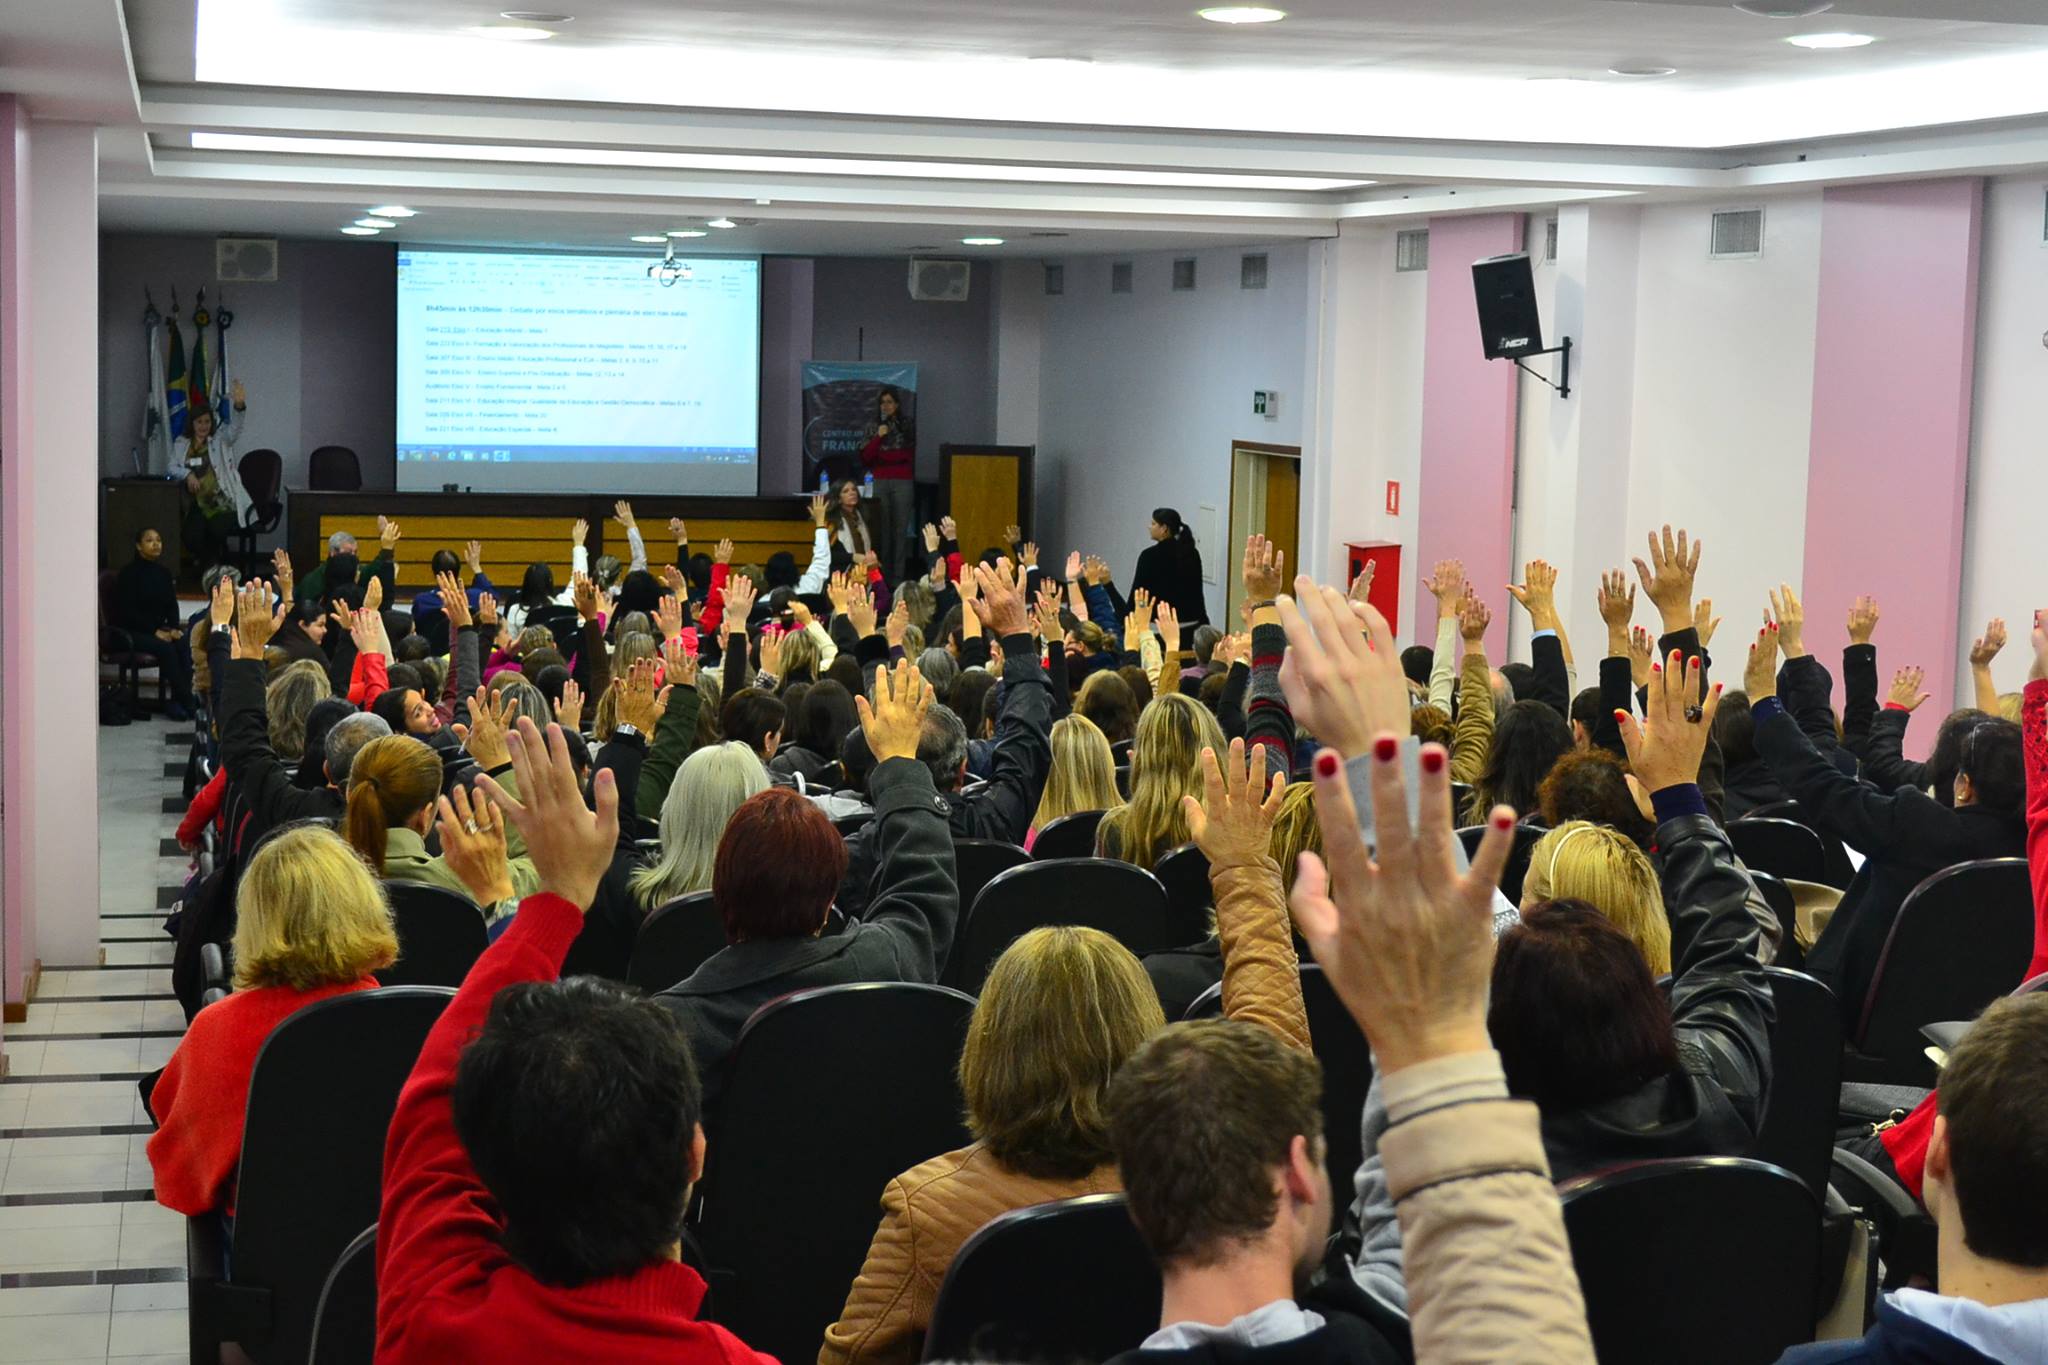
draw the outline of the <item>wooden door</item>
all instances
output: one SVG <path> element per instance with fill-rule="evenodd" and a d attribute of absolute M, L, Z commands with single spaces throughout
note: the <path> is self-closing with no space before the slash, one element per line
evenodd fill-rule
<path fill-rule="evenodd" d="M 1298 460 L 1281 456 L 1267 456 L 1264 462 L 1265 502 L 1265 535 L 1274 546 L 1285 554 L 1288 582 L 1300 569 L 1299 540 L 1299 489 L 1300 469 Z"/>

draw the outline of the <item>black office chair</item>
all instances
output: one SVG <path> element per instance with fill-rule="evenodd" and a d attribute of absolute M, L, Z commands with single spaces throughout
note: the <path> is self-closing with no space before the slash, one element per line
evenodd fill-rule
<path fill-rule="evenodd" d="M 1820 1310 L 1821 1206 L 1812 1190 L 1795 1174 L 1764 1162 L 1735 1158 L 1681 1158 L 1633 1163 L 1558 1186 L 1596 1354 L 1603 1361 L 1656 1361 L 1663 1365 L 1771 1365 L 1791 1346 L 1812 1341 Z"/>
<path fill-rule="evenodd" d="M 1134 756 L 1135 748 L 1135 739 L 1126 739 L 1118 741 L 1111 746 L 1113 762 L 1119 765 L 1129 766 Z"/>
<path fill-rule="evenodd" d="M 256 548 L 257 537 L 275 532 L 285 511 L 282 499 L 283 472 L 281 455 L 275 449 L 259 448 L 243 454 L 237 462 L 237 473 L 250 503 L 242 523 L 232 534 L 235 541 L 234 562 L 247 577 L 258 573 L 266 562 Z"/>
<path fill-rule="evenodd" d="M 1883 1267 L 1882 1288 L 1889 1291 L 1919 1282 L 1930 1284 L 1938 1281 L 1938 1230 L 1931 1215 L 1904 1186 L 1849 1150 L 1834 1148 L 1831 1152 L 1830 1185 L 1837 1194 L 1870 1221 L 1875 1229 Z"/>
<path fill-rule="evenodd" d="M 169 702 L 168 680 L 159 666 L 156 656 L 136 649 L 128 632 L 112 624 L 118 570 L 102 570 L 98 576 L 97 589 L 99 641 L 99 663 L 115 667 L 119 686 L 128 693 L 131 712 L 142 713 L 140 686 L 142 671 L 155 671 L 157 675 L 157 703 L 160 709 Z"/>
<path fill-rule="evenodd" d="M 1766 968 L 1775 1004 L 1775 1017 L 1770 1036 L 1771 1080 L 1752 1156 L 1793 1172 L 1820 1198 L 1824 1199 L 1834 1141 L 1838 1123 L 1842 1054 L 1840 1017 L 1832 992 L 1818 980 L 1798 972 L 1775 966 Z"/>
<path fill-rule="evenodd" d="M 1322 1097 L 1327 1170 L 1341 1202 L 1348 1203 L 1355 1176 L 1363 1158 L 1361 1122 L 1365 1100 L 1373 1074 L 1373 1058 L 1365 1037 L 1347 1008 L 1337 996 L 1319 964 L 1304 961 L 1300 968 L 1304 1007 L 1309 1023 L 1312 1048 L 1322 1067 L 1324 1083 Z M 1189 1020 L 1222 1016 L 1222 987 L 1220 982 L 1197 997 L 1183 1018 Z"/>
<path fill-rule="evenodd" d="M 1199 917 L 1178 913 L 1170 905 L 1164 888 L 1153 874 L 1128 863 L 1105 859 L 1075 858 L 1033 862 L 998 875 L 985 887 L 965 916 L 940 977 L 943 984 L 977 994 L 996 958 L 1017 938 L 1039 926 L 1077 925 L 1095 928 L 1115 937 L 1137 956 L 1202 941 L 1208 928 Z"/>
<path fill-rule="evenodd" d="M 877 1201 L 890 1180 L 926 1160 L 968 1143 L 956 1070 L 974 1001 L 957 991 L 923 984 L 859 983 L 797 992 L 763 1005 L 744 1026 L 727 1067 L 726 1087 L 708 1118 L 708 1155 L 696 1234 L 710 1268 L 713 1314 L 752 1347 L 787 1362 L 813 1359 L 826 1330 L 837 1319 L 879 1224 Z"/>
<path fill-rule="evenodd" d="M 1166 889 L 1170 904 L 1178 914 L 1193 919 L 1206 920 L 1214 902 L 1210 878 L 1210 865 L 1206 857 L 1196 845 L 1190 842 L 1169 850 L 1156 863 L 1154 872 Z"/>
<path fill-rule="evenodd" d="M 259 1362 L 302 1361 L 308 1357 L 317 1302 L 339 1255 L 378 1217 L 385 1141 L 400 1089 L 412 1071 L 424 1040 L 454 992 L 430 987 L 391 987 L 328 998 L 303 1007 L 275 1028 L 259 1051 L 250 1082 L 238 1177 L 231 1277 L 220 1219 L 210 1214 L 187 1219 L 190 1359 L 214 1362 L 223 1343 L 235 1342 Z"/>
<path fill-rule="evenodd" d="M 371 1225 L 350 1242 L 335 1262 L 321 1290 L 315 1310 L 309 1365 L 373 1365 L 376 1333 L 376 1224 Z"/>
<path fill-rule="evenodd" d="M 1032 855 L 1035 859 L 1084 858 L 1094 856 L 1097 830 L 1105 811 L 1084 811 L 1057 818 L 1041 828 L 1033 842 Z"/>
<path fill-rule="evenodd" d="M 1848 859 L 1846 847 L 1838 837 L 1809 819 L 1796 800 L 1785 799 L 1760 806 L 1750 811 L 1743 819 L 1783 819 L 1806 825 L 1820 837 L 1825 853 L 1825 867 L 1820 883 L 1839 889 L 1846 889 L 1853 877 L 1855 869 Z"/>
<path fill-rule="evenodd" d="M 1012 1210 L 988 1222 L 959 1249 L 939 1290 L 925 1338 L 923 1360 L 1041 1360 L 1102 1361 L 1136 1347 L 1159 1326 L 1162 1289 L 1157 1267 L 1130 1219 L 1123 1194 L 1098 1194 Z"/>
<path fill-rule="evenodd" d="M 1928 1024 L 1975 1017 L 1987 1004 L 2021 984 L 2033 954 L 2034 914 L 2028 866 L 2023 858 L 1999 858 L 1962 863 L 1931 874 L 1909 894 L 1894 921 L 1875 970 L 1845 1062 L 1844 1076 L 1847 1080 L 1933 1087 L 1937 1070 L 1925 1054 L 1921 1029 Z"/>
<path fill-rule="evenodd" d="M 681 982 L 727 944 L 723 921 L 712 907 L 712 893 L 708 890 L 675 898 L 656 908 L 641 925 L 627 969 L 627 982 L 652 994 Z"/>
<path fill-rule="evenodd" d="M 1524 821 L 1515 826 L 1512 832 L 1513 842 L 1499 884 L 1500 891 L 1509 901 L 1519 904 L 1532 851 L 1548 830 L 1540 825 Z M 1457 836 L 1464 847 L 1468 858 L 1475 856 L 1487 829 L 1484 824 L 1458 828 Z"/>
<path fill-rule="evenodd" d="M 956 838 L 954 842 L 955 864 L 960 907 L 970 907 L 983 888 L 998 875 L 1014 867 L 1023 866 L 1032 860 L 1031 854 L 1017 845 L 998 840 Z"/>
<path fill-rule="evenodd" d="M 338 445 L 324 445 L 314 449 L 308 456 L 308 489 L 320 491 L 358 491 L 362 485 L 360 463 L 356 454 L 351 448 Z"/>
<path fill-rule="evenodd" d="M 1827 870 L 1826 849 L 1819 835 L 1806 825 L 1788 819 L 1751 817 L 1730 821 L 1725 828 L 1734 853 L 1751 869 L 1767 872 L 1778 878 L 1822 883 Z"/>
<path fill-rule="evenodd" d="M 398 961 L 375 974 L 382 985 L 459 986 L 488 944 L 487 927 L 481 910 L 467 898 L 431 884 L 386 879 L 384 886 L 391 903 L 400 949 Z"/>

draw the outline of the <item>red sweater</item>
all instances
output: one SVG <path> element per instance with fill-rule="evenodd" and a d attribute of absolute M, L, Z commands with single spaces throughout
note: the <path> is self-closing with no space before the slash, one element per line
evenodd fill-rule
<path fill-rule="evenodd" d="M 217 818 L 224 796 L 226 775 L 224 767 L 216 770 L 212 778 L 194 797 L 176 832 L 176 838 L 182 848 L 197 848 L 203 829 Z"/>
<path fill-rule="evenodd" d="M 2022 710 L 2023 747 L 2027 790 L 2027 854 L 2035 906 L 2036 925 L 2033 956 L 2023 981 L 2048 970 L 2048 681 L 2034 680 L 2026 685 Z M 1922 1172 L 1937 1106 L 1935 1095 L 1930 1095 L 1905 1119 L 1878 1135 L 1900 1176 L 1916 1198 L 1922 1198 Z"/>
<path fill-rule="evenodd" d="M 883 436 L 871 436 L 860 452 L 860 459 L 876 480 L 908 480 L 914 477 L 914 450 L 907 447 L 885 447 Z"/>
<path fill-rule="evenodd" d="M 357 654 L 354 662 L 347 700 L 359 707 L 366 707 L 388 688 L 388 663 L 384 655 L 373 651 Z"/>
<path fill-rule="evenodd" d="M 706 1287 L 697 1273 L 679 1262 L 658 1262 L 627 1275 L 569 1288 L 540 1283 L 503 1250 L 494 1202 L 476 1175 L 454 1128 L 451 1096 L 459 1053 L 481 1028 L 496 991 L 515 982 L 554 980 L 584 920 L 575 904 L 542 892 L 524 900 L 510 928 L 485 952 L 431 1032 L 397 1105 L 387 1140 L 377 1254 L 378 1312 L 377 1358 L 381 1365 L 454 1360 L 595 1360 L 672 1365 L 775 1365 L 719 1326 L 696 1320 Z"/>
<path fill-rule="evenodd" d="M 377 987 L 373 977 L 302 991 L 280 986 L 238 991 L 197 1014 L 150 1094 L 150 1106 L 160 1126 L 147 1145 L 157 1202 L 189 1216 L 233 1208 L 233 1188 L 238 1168 L 249 1085 L 258 1052 L 276 1026 L 304 1005 L 341 994 Z"/>

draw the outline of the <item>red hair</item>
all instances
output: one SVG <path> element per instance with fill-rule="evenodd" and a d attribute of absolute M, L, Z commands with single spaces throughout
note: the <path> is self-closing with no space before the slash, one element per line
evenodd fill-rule
<path fill-rule="evenodd" d="M 849 862 L 844 840 L 818 806 L 788 788 L 769 788 L 742 802 L 729 821 L 715 853 L 712 888 L 713 906 L 722 919 L 729 944 L 747 940 L 802 938 L 816 933 L 824 923 Z"/>

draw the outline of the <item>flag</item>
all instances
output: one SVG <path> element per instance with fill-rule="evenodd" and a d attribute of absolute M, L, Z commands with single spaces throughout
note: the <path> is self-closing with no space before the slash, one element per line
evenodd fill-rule
<path fill-rule="evenodd" d="M 232 447 L 239 434 L 239 423 L 234 423 L 233 394 L 225 344 L 225 332 L 233 321 L 232 314 L 218 305 L 211 314 L 215 333 L 210 373 L 205 380 L 215 418 L 213 434 L 209 444 L 217 482 L 230 503 L 238 526 L 247 525 L 251 499 L 239 477 L 239 464 Z M 196 393 L 195 401 L 203 401 Z"/>
<path fill-rule="evenodd" d="M 174 441 L 185 436 L 187 428 L 187 413 L 190 395 L 187 379 L 185 350 L 174 303 L 174 310 L 168 322 L 169 341 L 168 360 L 168 378 L 164 386 L 169 436 Z"/>
<path fill-rule="evenodd" d="M 194 333 L 187 381 L 189 411 L 195 413 L 210 409 L 208 390 L 208 362 L 206 348 L 206 336 L 211 317 L 205 306 L 203 289 L 196 300 L 193 318 Z"/>
<path fill-rule="evenodd" d="M 232 315 L 223 304 L 214 309 L 215 342 L 212 357 L 212 370 L 208 380 L 208 390 L 211 395 L 215 413 L 215 430 L 219 433 L 227 434 L 235 420 L 232 397 L 233 387 L 230 375 L 224 334 L 233 321 Z"/>
<path fill-rule="evenodd" d="M 149 300 L 144 317 L 148 372 L 142 432 L 144 472 L 160 476 L 167 472 L 170 435 L 167 406 L 167 381 L 161 316 Z"/>

